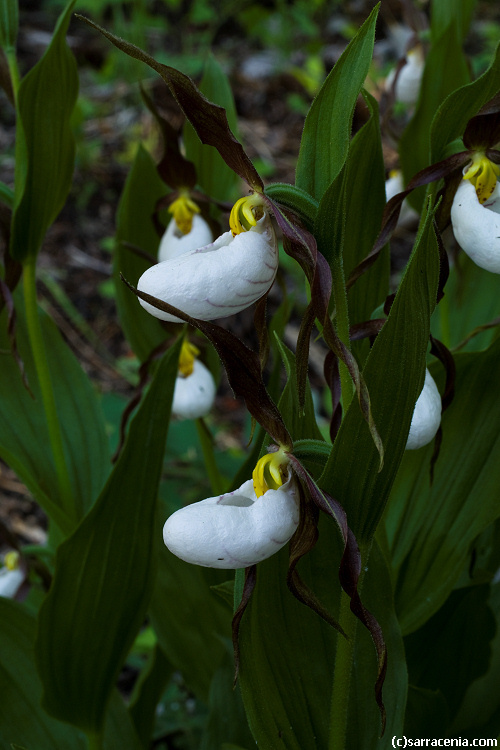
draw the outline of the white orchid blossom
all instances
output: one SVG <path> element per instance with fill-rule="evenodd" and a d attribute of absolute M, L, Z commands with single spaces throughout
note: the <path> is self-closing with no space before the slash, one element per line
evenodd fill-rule
<path fill-rule="evenodd" d="M 269 557 L 280 550 L 291 538 L 298 526 L 300 517 L 298 487 L 287 467 L 287 460 L 282 451 L 262 457 L 256 466 L 253 479 L 243 483 L 239 489 L 189 505 L 170 516 L 164 525 L 163 536 L 166 546 L 178 557 L 187 562 L 203 566 L 224 569 L 236 569 L 249 567 Z M 285 469 L 287 479 L 283 482 Z"/>
<path fill-rule="evenodd" d="M 239 215 L 231 221 L 232 231 L 226 232 L 213 242 L 176 258 L 159 263 L 148 269 L 140 278 L 137 286 L 138 290 L 147 293 L 180 309 L 192 317 L 204 320 L 213 320 L 234 314 L 248 307 L 262 297 L 273 284 L 278 266 L 278 248 L 276 236 L 269 216 L 263 210 L 258 198 L 251 197 L 243 199 L 244 205 L 239 200 L 234 208 Z M 154 316 L 160 319 L 173 322 L 181 322 L 179 318 L 157 309 L 143 300 L 139 300 L 141 305 Z"/>
<path fill-rule="evenodd" d="M 422 49 L 420 44 L 408 52 L 406 56 L 406 62 L 400 70 L 396 80 L 394 91 L 395 95 L 395 100 L 408 105 L 413 105 L 418 101 L 423 73 L 425 65 L 425 61 Z M 396 74 L 396 68 L 388 74 L 385 83 L 385 87 L 386 91 L 390 91 L 393 85 Z"/>
<path fill-rule="evenodd" d="M 174 217 L 170 222 L 160 242 L 158 253 L 158 261 L 161 262 L 173 259 L 204 246 L 208 245 L 213 239 L 211 230 L 204 218 L 197 214 L 192 217 L 192 226 L 189 232 L 185 234 L 181 232 Z"/>
<path fill-rule="evenodd" d="M 403 177 L 400 170 L 391 170 L 388 178 L 385 183 L 386 200 L 388 201 L 393 197 L 404 190 Z M 403 227 L 407 227 L 417 222 L 419 218 L 419 214 L 408 204 L 407 199 L 404 199 L 401 208 L 397 223 L 397 226 Z"/>
<path fill-rule="evenodd" d="M 479 267 L 494 273 L 500 273 L 500 188 L 497 180 L 500 168 L 481 153 L 475 155 L 471 165 L 464 172 L 464 178 L 458 188 L 453 201 L 451 212 L 451 219 L 454 235 L 461 248 Z"/>
<path fill-rule="evenodd" d="M 415 405 L 405 450 L 413 450 L 422 447 L 427 444 L 435 437 L 441 421 L 441 414 L 442 406 L 441 397 L 437 388 L 436 384 L 427 368 L 426 371 L 424 385 Z"/>
<path fill-rule="evenodd" d="M 7 553 L 4 557 L 4 566 L 0 567 L 0 596 L 7 598 L 14 598 L 23 582 L 25 578 L 25 574 L 19 565 L 19 554 L 15 551 Z"/>
<path fill-rule="evenodd" d="M 207 415 L 212 407 L 215 398 L 216 386 L 211 373 L 204 364 L 197 359 L 199 352 L 197 348 L 185 340 L 183 343 L 179 360 L 179 371 L 175 383 L 172 405 L 172 413 L 182 419 L 196 419 Z"/>

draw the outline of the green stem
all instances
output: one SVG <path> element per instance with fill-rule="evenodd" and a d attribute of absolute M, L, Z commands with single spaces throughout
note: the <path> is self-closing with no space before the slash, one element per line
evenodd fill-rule
<path fill-rule="evenodd" d="M 23 285 L 28 333 L 47 423 L 50 443 L 52 450 L 59 486 L 60 498 L 70 499 L 72 495 L 72 488 L 65 458 L 62 438 L 50 373 L 45 351 L 37 304 L 36 287 L 36 263 L 35 258 L 30 258 L 23 267 Z"/>
<path fill-rule="evenodd" d="M 213 447 L 213 439 L 209 429 L 203 418 L 196 419 L 196 425 L 199 439 L 202 450 L 205 466 L 214 495 L 219 495 L 223 493 L 225 488 L 225 483 L 220 473 L 216 463 Z"/>
<path fill-rule="evenodd" d="M 101 734 L 88 731 L 87 735 L 88 745 L 88 750 L 102 750 L 102 741 Z"/>
<path fill-rule="evenodd" d="M 449 313 L 449 298 L 446 294 L 441 300 L 438 307 L 439 311 L 440 320 L 441 328 L 441 341 L 447 348 L 451 348 L 451 335 Z"/>
<path fill-rule="evenodd" d="M 17 106 L 17 97 L 20 81 L 20 77 L 16 54 L 15 49 L 11 48 L 5 49 L 5 54 L 7 61 L 14 97 L 14 101 Z"/>
<path fill-rule="evenodd" d="M 350 597 L 342 590 L 340 605 L 339 622 L 348 637 L 347 639 L 340 634 L 338 635 L 333 686 L 332 691 L 330 721 L 330 730 L 328 750 L 345 750 L 350 694 L 350 689 L 357 624 L 358 622 L 350 610 Z"/>
<path fill-rule="evenodd" d="M 336 312 L 336 324 L 338 336 L 348 349 L 350 349 L 348 304 L 342 263 L 340 258 L 340 262 L 335 262 L 332 267 L 333 287 L 333 295 Z M 339 370 L 341 385 L 343 412 L 345 414 L 351 402 L 354 392 L 354 386 L 350 375 L 344 363 L 339 361 Z"/>

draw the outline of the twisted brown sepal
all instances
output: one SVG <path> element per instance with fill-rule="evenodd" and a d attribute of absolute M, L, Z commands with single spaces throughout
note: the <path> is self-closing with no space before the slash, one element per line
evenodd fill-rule
<path fill-rule="evenodd" d="M 382 695 L 382 691 L 387 669 L 387 651 L 381 628 L 377 620 L 364 606 L 359 595 L 357 588 L 361 572 L 361 556 L 355 536 L 348 526 L 346 514 L 340 503 L 327 493 L 320 490 L 312 478 L 297 458 L 290 454 L 289 459 L 293 469 L 300 480 L 305 491 L 319 510 L 325 513 L 335 521 L 342 537 L 344 548 L 339 570 L 339 578 L 342 588 L 350 598 L 350 608 L 353 613 L 367 629 L 371 636 L 377 653 L 378 669 L 375 687 L 375 698 L 380 711 L 382 728 L 380 733 L 383 735 L 386 723 L 386 713 Z"/>
<path fill-rule="evenodd" d="M 242 618 L 250 599 L 256 584 L 257 572 L 257 565 L 255 564 L 245 569 L 245 578 L 241 600 L 237 608 L 234 613 L 232 621 L 232 635 L 235 669 L 233 688 L 236 684 L 239 671 L 240 660 L 239 639 L 239 629 Z"/>
<path fill-rule="evenodd" d="M 430 334 L 431 352 L 441 363 L 445 369 L 446 375 L 445 389 L 441 397 L 442 409 L 442 414 L 449 407 L 453 400 L 455 389 L 456 367 L 453 355 L 446 346 Z M 434 448 L 430 463 L 430 483 L 433 483 L 435 465 L 439 456 L 442 439 L 442 428 L 440 424 L 434 442 Z"/>
<path fill-rule="evenodd" d="M 268 359 L 270 350 L 269 333 L 266 318 L 268 292 L 256 302 L 254 314 L 254 323 L 258 338 L 259 344 L 259 355 L 261 366 L 261 370 L 263 371 Z"/>
<path fill-rule="evenodd" d="M 121 276 L 122 280 L 136 296 L 158 309 L 176 316 L 201 331 L 211 342 L 217 351 L 225 368 L 230 385 L 235 395 L 243 399 L 249 412 L 274 440 L 286 449 L 291 450 L 293 443 L 279 411 L 269 395 L 263 381 L 259 355 L 251 350 L 233 334 L 211 322 L 195 319 L 180 310 L 153 296 L 138 290 Z"/>
<path fill-rule="evenodd" d="M 470 119 L 464 132 L 463 141 L 465 146 L 469 149 L 476 151 L 485 151 L 488 158 L 491 158 L 488 151 L 500 141 L 500 91 L 490 101 L 486 103 L 476 115 Z"/>
<path fill-rule="evenodd" d="M 351 288 L 356 281 L 369 269 L 378 258 L 382 249 L 389 240 L 397 224 L 403 201 L 414 189 L 441 179 L 464 166 L 471 159 L 469 151 L 464 151 L 451 156 L 418 172 L 409 182 L 406 189 L 389 200 L 383 212 L 381 231 L 370 253 L 353 269 L 347 282 L 347 289 Z"/>
<path fill-rule="evenodd" d="M 265 195 L 263 197 L 272 211 L 285 237 L 284 244 L 285 251 L 298 262 L 305 274 L 311 289 L 311 300 L 303 317 L 297 343 L 296 357 L 299 404 L 301 410 L 304 406 L 310 336 L 316 318 L 322 327 L 324 339 L 327 345 L 345 365 L 354 384 L 363 416 L 367 423 L 380 457 L 380 470 L 383 465 L 383 445 L 372 416 L 368 390 L 356 360 L 349 349 L 339 338 L 329 315 L 329 306 L 332 290 L 332 279 L 330 266 L 322 254 L 318 251 L 316 241 L 312 234 L 300 225 L 298 217 L 289 209 L 285 209 Z"/>
<path fill-rule="evenodd" d="M 131 57 L 145 63 L 162 77 L 183 112 L 192 125 L 203 144 L 214 146 L 231 169 L 243 179 L 255 190 L 262 192 L 264 187 L 261 179 L 242 146 L 233 134 L 229 126 L 224 108 L 209 101 L 199 90 L 189 77 L 172 67 L 160 63 L 148 54 L 136 46 L 116 36 L 87 18 L 77 14 L 78 18 L 97 30 L 119 49 Z"/>
<path fill-rule="evenodd" d="M 143 101 L 155 119 L 162 135 L 163 147 L 161 158 L 157 166 L 158 174 L 165 183 L 174 190 L 181 188 L 191 189 L 195 187 L 197 178 L 195 165 L 183 156 L 180 150 L 179 137 L 177 132 L 158 110 L 154 102 L 141 85 L 140 90 Z"/>

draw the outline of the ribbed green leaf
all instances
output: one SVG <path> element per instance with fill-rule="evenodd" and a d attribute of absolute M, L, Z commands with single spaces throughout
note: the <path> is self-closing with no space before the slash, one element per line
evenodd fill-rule
<path fill-rule="evenodd" d="M 157 493 L 161 470 L 180 345 L 180 341 L 166 353 L 159 365 L 155 377 L 139 410 L 131 424 L 126 444 L 105 487 L 93 508 L 69 539 L 59 547 L 56 558 L 56 571 L 51 589 L 40 611 L 37 650 L 38 667 L 44 686 L 44 705 L 52 715 L 90 731 L 100 731 L 105 717 L 106 707 L 120 669 L 145 615 L 154 584 L 155 564 L 153 551 Z"/>
<path fill-rule="evenodd" d="M 431 136 L 431 161 L 436 162 L 442 159 L 447 155 L 446 150 L 447 145 L 463 134 L 468 120 L 475 115 L 485 103 L 495 96 L 500 89 L 500 44 L 496 50 L 495 55 L 488 69 L 475 81 L 460 88 L 449 95 L 438 109 L 432 121 Z"/>
<path fill-rule="evenodd" d="M 455 398 L 442 420 L 443 438 L 440 455 L 435 467 L 434 482 L 430 487 L 428 470 L 432 446 L 408 453 L 404 457 L 387 509 L 386 524 L 395 575 L 398 579 L 396 604 L 403 632 L 408 633 L 421 626 L 445 601 L 458 579 L 465 565 L 471 544 L 478 534 L 499 517 L 498 488 L 500 481 L 500 407 L 495 378 L 491 375 L 497 371 L 500 352 L 500 338 L 486 352 L 456 355 L 457 370 Z"/>
<path fill-rule="evenodd" d="M 449 94 L 469 82 L 470 74 L 458 36 L 456 24 L 452 22 L 432 47 L 426 59 L 419 100 L 415 114 L 403 133 L 400 142 L 399 151 L 405 184 L 419 171 L 430 164 L 430 137 L 431 125 L 437 110 Z M 408 201 L 420 212 L 424 201 L 425 188 L 419 188 L 409 195 Z"/>
<path fill-rule="evenodd" d="M 0 0 L 0 47 L 4 50 L 11 49 L 15 49 L 18 31 L 18 0 Z"/>
<path fill-rule="evenodd" d="M 75 141 L 70 125 L 70 120 L 78 93 L 78 79 L 76 62 L 66 43 L 65 37 L 75 0 L 71 0 L 60 17 L 51 42 L 42 58 L 22 80 L 18 92 L 18 111 L 16 145 L 15 198 L 11 237 L 11 255 L 19 261 L 38 253 L 47 230 L 62 208 L 71 184 L 74 165 Z"/>
<path fill-rule="evenodd" d="M 123 190 L 117 214 L 116 242 L 113 260 L 113 272 L 115 281 L 117 306 L 122 328 L 133 350 L 140 360 L 144 361 L 153 349 L 164 340 L 165 335 L 157 319 L 142 308 L 135 297 L 120 279 L 120 273 L 131 283 L 136 285 L 140 276 L 151 264 L 123 243 L 128 243 L 148 253 L 156 258 L 160 240 L 151 219 L 157 200 L 166 194 L 167 189 L 158 175 L 152 158 L 144 148 L 140 146 Z"/>
<path fill-rule="evenodd" d="M 228 578 L 227 571 L 216 571 L 187 563 L 176 558 L 162 543 L 158 559 L 158 572 L 149 614 L 161 648 L 173 666 L 181 672 L 186 683 L 195 694 L 206 702 L 208 698 L 211 681 L 225 654 L 225 647 L 221 637 L 230 638 L 231 611 L 217 595 L 210 590 L 210 586 L 222 583 Z M 161 526 L 156 533 L 161 540 Z M 166 520 L 165 512 L 162 521 Z"/>
<path fill-rule="evenodd" d="M 53 718 L 44 712 L 41 706 L 42 687 L 35 668 L 34 645 L 36 630 L 36 619 L 25 611 L 22 606 L 13 601 L 0 598 L 0 690 L 2 697 L 0 708 L 0 746 L 7 749 L 11 745 L 24 747 L 28 750 L 86 750 L 87 742 L 82 732 Z M 135 738 L 124 704 L 118 693 L 114 691 L 105 724 L 103 743 L 103 750 L 140 750 L 140 746 Z"/>
<path fill-rule="evenodd" d="M 340 171 L 346 159 L 350 138 L 353 113 L 357 98 L 368 72 L 373 50 L 375 27 L 379 6 L 377 5 L 350 43 L 337 62 L 322 86 L 311 107 L 306 118 L 296 170 L 296 185 L 319 200 Z"/>
<path fill-rule="evenodd" d="M 57 475 L 53 461 L 43 405 L 25 323 L 23 297 L 16 293 L 17 325 L 17 342 L 34 400 L 23 384 L 18 366 L 10 355 L 2 356 L 0 414 L 0 455 L 15 471 L 50 517 L 65 534 L 69 533 L 89 509 L 102 488 L 110 470 L 109 453 L 103 417 L 95 392 L 74 356 L 62 339 L 57 329 L 47 314 L 39 313 L 49 369 L 55 394 L 57 411 L 61 426 L 66 458 L 73 490 L 71 500 L 59 498 Z M 0 348 L 5 351 L 10 349 L 7 331 L 7 317 L 5 309 L 0 317 Z"/>
<path fill-rule="evenodd" d="M 370 393 L 374 419 L 384 444 L 385 460 L 383 469 L 379 473 L 379 456 L 357 404 L 352 403 L 343 421 L 324 472 L 319 481 L 320 486 L 335 497 L 345 508 L 349 524 L 361 545 L 370 540 L 380 519 L 403 454 L 414 406 L 423 384 L 426 352 L 429 334 L 430 316 L 435 305 L 439 265 L 437 242 L 432 227 L 432 215 L 429 214 L 420 233 L 387 321 L 377 338 L 368 357 L 363 373 Z"/>
<path fill-rule="evenodd" d="M 191 124 L 186 122 L 183 132 L 183 136 L 187 158 L 195 163 L 197 171 L 197 182 L 210 198 L 222 201 L 229 201 L 235 198 L 235 191 L 238 181 L 237 175 L 230 169 L 213 146 L 202 144 Z M 227 77 L 222 69 L 213 56 L 209 55 L 206 62 L 202 79 L 199 88 L 209 101 L 213 102 L 225 108 L 229 125 L 233 133 L 237 136 L 237 117 L 233 94 Z"/>

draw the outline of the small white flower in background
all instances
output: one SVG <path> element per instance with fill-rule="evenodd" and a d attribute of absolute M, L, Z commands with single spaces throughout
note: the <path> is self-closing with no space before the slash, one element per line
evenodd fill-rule
<path fill-rule="evenodd" d="M 386 200 L 388 201 L 397 194 L 404 190 L 403 178 L 400 170 L 391 170 L 389 173 L 389 177 L 385 183 Z M 407 227 L 417 222 L 419 218 L 419 214 L 409 205 L 406 199 L 402 202 L 400 214 L 398 218 L 397 226 L 403 227 Z"/>
<path fill-rule="evenodd" d="M 500 173 L 500 167 L 492 162 L 482 153 L 476 153 L 471 165 L 464 170 L 463 180 L 460 184 L 454 198 L 451 211 L 451 219 L 454 235 L 461 248 L 479 267 L 494 273 L 500 273 L 500 191 L 497 179 Z"/>
<path fill-rule="evenodd" d="M 408 105 L 416 104 L 418 100 L 425 63 L 423 52 L 421 45 L 417 45 L 406 54 L 406 62 L 400 70 L 396 80 L 394 91 L 395 95 L 395 100 Z M 385 87 L 386 91 L 390 91 L 393 85 L 396 74 L 396 68 L 388 74 L 385 83 Z"/>
<path fill-rule="evenodd" d="M 17 593 L 25 578 L 25 574 L 21 569 L 19 565 L 19 553 L 12 551 L 5 554 L 2 567 L 0 567 L 0 596 L 8 598 L 13 598 Z"/>
<path fill-rule="evenodd" d="M 137 286 L 138 290 L 147 293 L 180 309 L 192 317 L 203 320 L 213 320 L 234 314 L 248 307 L 267 293 L 274 281 L 278 266 L 278 243 L 269 215 L 263 210 L 260 196 L 250 196 L 237 202 L 233 208 L 230 221 L 231 231 L 224 233 L 212 243 L 175 258 L 157 264 L 148 269 L 140 278 Z M 182 322 L 179 318 L 162 311 L 139 299 L 140 304 L 149 312 L 159 319 L 174 322 Z"/>
<path fill-rule="evenodd" d="M 216 386 L 212 375 L 205 365 L 198 360 L 199 349 L 184 339 L 179 359 L 179 371 L 176 379 L 172 404 L 172 413 L 182 419 L 196 419 L 207 415 L 212 407 L 215 398 Z"/>
<path fill-rule="evenodd" d="M 438 430 L 441 420 L 442 403 L 440 395 L 434 380 L 426 368 L 425 380 L 423 388 L 416 402 L 405 449 L 410 450 L 417 449 L 429 443 L 435 436 Z"/>
<path fill-rule="evenodd" d="M 187 562 L 207 567 L 226 569 L 236 569 L 249 567 L 275 554 L 290 540 L 298 526 L 300 517 L 298 488 L 295 480 L 290 473 L 286 456 L 282 449 L 263 457 L 257 464 L 253 473 L 253 479 L 247 481 L 237 490 L 187 506 L 171 515 L 164 525 L 163 536 L 166 546 L 178 557 Z"/>
<path fill-rule="evenodd" d="M 211 243 L 213 239 L 212 232 L 208 224 L 200 214 L 200 210 L 196 203 L 191 199 L 188 192 L 182 192 L 177 199 L 171 204 L 168 210 L 173 216 L 160 242 L 158 253 L 158 261 L 161 262 L 173 259 Z"/>

